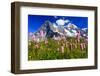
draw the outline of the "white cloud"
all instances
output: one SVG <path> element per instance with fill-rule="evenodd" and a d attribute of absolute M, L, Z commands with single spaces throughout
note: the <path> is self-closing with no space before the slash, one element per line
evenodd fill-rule
<path fill-rule="evenodd" d="M 59 25 L 64 25 L 65 24 L 65 20 L 61 19 L 59 19 L 55 22 Z"/>
<path fill-rule="evenodd" d="M 65 19 L 65 23 L 67 23 L 71 21 L 67 19 L 66 21 Z"/>

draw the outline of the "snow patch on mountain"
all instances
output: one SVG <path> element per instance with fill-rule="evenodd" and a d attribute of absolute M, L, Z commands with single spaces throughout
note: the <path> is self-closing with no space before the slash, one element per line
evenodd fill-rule
<path fill-rule="evenodd" d="M 62 25 L 62 27 L 65 23 L 65 20 L 61 19 L 59 19 L 56 21 L 57 25 Z"/>
<path fill-rule="evenodd" d="M 73 29 L 77 29 L 78 28 L 75 24 L 69 23 L 67 23 L 69 24 L 65 26 L 70 29 L 72 28 Z"/>
<path fill-rule="evenodd" d="M 80 37 L 86 37 L 87 39 L 88 34 L 87 30 L 89 30 L 87 28 L 83 28 L 81 29 L 76 25 L 70 22 L 70 20 L 66 19 L 67 20 L 61 19 L 59 19 L 54 22 L 56 23 L 53 23 L 49 21 L 44 21 L 46 22 L 42 25 L 41 26 L 38 31 L 34 33 L 34 34 L 36 38 L 37 39 L 41 40 L 42 38 L 42 40 L 47 38 L 51 38 L 58 39 L 61 37 L 59 36 L 72 37 L 77 37 L 78 31 L 80 31 Z M 32 33 L 29 33 L 29 39 L 32 39 Z"/>

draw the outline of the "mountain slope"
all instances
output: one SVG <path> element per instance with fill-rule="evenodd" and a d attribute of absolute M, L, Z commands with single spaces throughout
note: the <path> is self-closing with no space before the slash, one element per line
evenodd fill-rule
<path fill-rule="evenodd" d="M 40 34 L 40 31 L 44 31 L 42 32 L 46 34 L 45 37 L 48 38 L 53 38 L 54 36 L 57 37 L 61 36 L 70 37 L 76 37 L 79 30 L 80 32 L 80 37 L 86 37 L 87 39 L 88 33 L 88 29 L 87 28 L 83 28 L 81 29 L 76 25 L 69 22 L 68 24 L 64 25 L 58 25 L 55 23 L 53 23 L 49 21 L 45 21 L 45 23 L 41 25 L 41 26 L 38 31 L 33 34 L 36 36 L 40 36 L 39 32 Z"/>

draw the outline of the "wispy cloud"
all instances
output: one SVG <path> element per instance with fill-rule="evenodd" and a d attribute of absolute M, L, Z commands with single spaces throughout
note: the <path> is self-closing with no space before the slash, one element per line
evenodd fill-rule
<path fill-rule="evenodd" d="M 64 25 L 65 24 L 65 20 L 61 19 L 59 19 L 56 21 L 57 25 Z"/>
<path fill-rule="evenodd" d="M 64 25 L 66 23 L 70 22 L 70 20 L 66 19 L 67 20 L 61 19 L 57 19 L 59 20 L 56 20 L 57 25 Z"/>

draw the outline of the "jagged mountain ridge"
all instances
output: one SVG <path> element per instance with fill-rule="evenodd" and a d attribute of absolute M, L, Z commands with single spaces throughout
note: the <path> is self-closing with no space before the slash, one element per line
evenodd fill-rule
<path fill-rule="evenodd" d="M 87 37 L 88 33 L 87 31 L 89 30 L 85 28 L 79 29 L 81 28 L 77 28 L 79 27 L 74 24 L 68 23 L 68 24 L 63 26 L 61 25 L 57 25 L 54 23 L 49 22 L 51 21 L 44 21 L 46 22 L 42 25 L 41 26 L 37 32 L 35 32 L 35 34 L 39 33 L 42 29 L 45 33 L 46 31 L 46 37 L 48 38 L 52 38 L 54 35 L 57 36 L 63 35 L 67 37 L 75 37 L 77 33 L 78 29 L 81 33 L 82 38 L 83 36 Z"/>
<path fill-rule="evenodd" d="M 41 26 L 37 32 L 35 32 L 35 34 L 39 33 L 41 30 L 45 32 L 46 32 L 46 37 L 48 38 L 52 38 L 55 34 L 55 36 L 59 36 L 61 35 L 57 32 L 54 32 L 51 28 L 51 27 L 53 24 L 49 21 L 44 21 L 46 22 L 42 25 Z"/>

